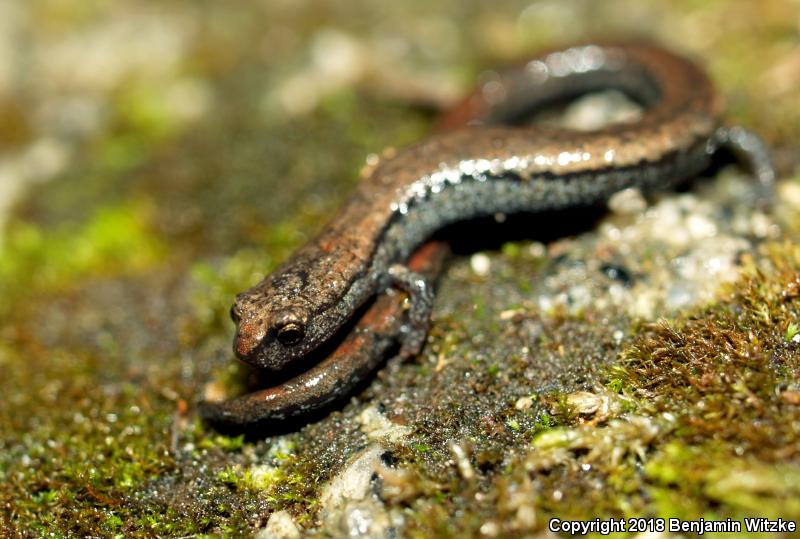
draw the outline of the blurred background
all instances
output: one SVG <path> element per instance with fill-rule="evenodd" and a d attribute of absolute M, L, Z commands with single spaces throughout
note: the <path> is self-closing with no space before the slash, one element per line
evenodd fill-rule
<path fill-rule="evenodd" d="M 7 223 L 11 210 L 33 189 L 47 196 L 31 198 L 20 212 L 48 220 L 74 218 L 70 209 L 86 212 L 115 196 L 146 195 L 158 184 L 168 192 L 150 198 L 173 202 L 170 232 L 201 230 L 212 242 L 221 221 L 243 228 L 263 226 L 251 217 L 295 211 L 299 202 L 316 207 L 337 191 L 338 167 L 351 166 L 367 152 L 409 141 L 423 133 L 431 111 L 446 106 L 470 88 L 480 70 L 548 46 L 598 36 L 639 36 L 654 39 L 695 57 L 707 66 L 728 100 L 729 117 L 746 122 L 773 140 L 790 139 L 800 121 L 794 100 L 800 69 L 797 46 L 798 3 L 790 0 L 759 2 L 561 2 L 409 2 L 399 5 L 362 1 L 343 6 L 324 2 L 266 1 L 226 7 L 203 2 L 77 2 L 48 0 L 32 3 L 5 1 L 0 9 L 0 141 L 3 153 L 0 221 Z M 213 220 L 195 200 L 184 200 L 180 193 L 195 197 L 211 183 L 220 203 Z M 258 187 L 278 176 L 288 179 L 265 195 L 255 188 L 223 177 L 259 176 Z M 299 160 L 293 151 L 301 141 L 307 144 Z M 327 158 L 319 143 L 336 147 Z M 750 104 L 759 114 L 744 119 Z M 231 238 L 216 238 L 218 248 Z"/>
<path fill-rule="evenodd" d="M 751 127 L 770 141 L 782 176 L 795 174 L 800 126 L 800 2 L 796 0 L 698 0 L 382 1 L 261 0 L 249 2 L 88 0 L 0 1 L 0 321 L 0 524 L 12 534 L 190 536 L 201 533 L 243 533 L 264 526 L 271 511 L 286 509 L 300 527 L 317 526 L 319 486 L 364 442 L 354 426 L 338 417 L 316 430 L 258 443 L 218 435 L 194 420 L 193 407 L 200 395 L 217 392 L 213 381 L 228 376 L 233 325 L 226 319 L 232 296 L 283 259 L 326 220 L 356 181 L 366 155 L 421 139 L 439 112 L 470 90 L 484 69 L 518 59 L 541 49 L 596 37 L 647 37 L 684 53 L 704 64 L 727 101 L 726 119 Z M 424 511 L 408 517 L 418 533 L 485 533 L 470 517 L 492 508 L 467 497 L 438 514 L 435 505 L 439 482 L 422 478 L 412 488 Z M 322 446 L 329 448 L 319 462 L 306 460 Z M 446 516 L 458 506 L 461 517 Z"/>

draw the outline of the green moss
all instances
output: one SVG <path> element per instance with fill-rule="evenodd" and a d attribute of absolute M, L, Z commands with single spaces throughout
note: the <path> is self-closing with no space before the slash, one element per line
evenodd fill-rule
<path fill-rule="evenodd" d="M 514 242 L 507 242 L 502 245 L 501 250 L 504 256 L 511 258 L 517 258 L 521 256 L 522 250 L 520 243 Z"/>
<path fill-rule="evenodd" d="M 228 485 L 235 486 L 239 484 L 242 478 L 241 474 L 237 469 L 233 467 L 229 467 L 224 469 L 217 472 L 216 477 L 217 480 Z"/>
<path fill-rule="evenodd" d="M 181 125 L 180 118 L 175 116 L 170 106 L 169 100 L 165 98 L 164 92 L 168 84 L 157 85 L 135 81 L 123 86 L 114 98 L 119 116 L 118 120 L 120 129 L 125 132 L 135 133 L 137 137 L 148 139 L 149 144 L 157 144 L 176 132 Z"/>
<path fill-rule="evenodd" d="M 18 221 L 9 226 L 4 243 L 0 247 L 0 292 L 6 299 L 0 309 L 12 307 L 9 298 L 60 290 L 85 277 L 100 276 L 123 273 L 128 275 L 143 271 L 160 260 L 165 252 L 165 247 L 149 227 L 150 206 L 143 201 L 99 209 L 83 225 L 65 225 L 53 230 Z"/>
<path fill-rule="evenodd" d="M 660 515 L 671 516 L 687 519 L 702 516 L 709 511 L 723 518 L 765 517 L 774 519 L 779 517 L 795 520 L 800 516 L 800 467 L 791 463 L 770 464 L 755 458 L 731 455 L 726 445 L 715 442 L 689 446 L 675 439 L 667 444 L 655 454 L 645 467 L 645 473 L 655 500 L 655 508 Z"/>
<path fill-rule="evenodd" d="M 731 289 L 730 299 L 678 323 L 657 325 L 635 342 L 625 353 L 626 384 L 652 406 L 655 413 L 669 413 L 675 423 L 673 432 L 646 467 L 646 473 L 663 511 L 696 517 L 713 508 L 719 515 L 754 515 L 767 511 L 771 516 L 798 519 L 796 495 L 798 472 L 795 464 L 784 462 L 798 457 L 800 409 L 782 394 L 795 383 L 800 368 L 792 327 L 800 311 L 800 302 L 790 292 L 800 269 L 800 250 L 793 244 L 774 244 L 765 247 L 767 258 L 756 267 L 751 268 L 746 278 Z"/>
<path fill-rule="evenodd" d="M 243 474 L 243 482 L 250 488 L 261 491 L 272 491 L 283 485 L 298 485 L 302 480 L 302 475 L 296 473 L 287 478 L 284 467 L 262 466 L 249 469 Z"/>
<path fill-rule="evenodd" d="M 552 416 L 546 412 L 542 411 L 536 417 L 536 423 L 537 431 L 550 429 L 550 428 L 554 427 L 556 423 Z"/>
<path fill-rule="evenodd" d="M 794 337 L 800 333 L 800 325 L 796 324 L 792 322 L 789 322 L 783 339 L 787 342 L 793 341 Z"/>
<path fill-rule="evenodd" d="M 244 441 L 244 435 L 230 436 L 217 435 L 212 438 L 204 438 L 201 443 L 201 447 L 207 448 L 218 447 L 225 451 L 238 451 L 243 447 Z"/>

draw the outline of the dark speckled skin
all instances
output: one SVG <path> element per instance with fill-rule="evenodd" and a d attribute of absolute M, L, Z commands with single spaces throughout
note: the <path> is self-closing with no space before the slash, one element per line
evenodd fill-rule
<path fill-rule="evenodd" d="M 720 100 L 703 72 L 687 60 L 652 44 L 636 43 L 583 45 L 545 54 L 499 75 L 468 98 L 440 124 L 447 130 L 379 162 L 322 233 L 256 286 L 238 295 L 231 313 L 238 325 L 234 348 L 239 358 L 260 368 L 279 370 L 301 359 L 325 343 L 368 300 L 393 285 L 410 292 L 410 323 L 403 324 L 403 352 L 413 354 L 422 346 L 431 302 L 423 292 L 430 290 L 424 278 L 404 271 L 405 279 L 398 280 L 398 268 L 434 231 L 450 223 L 484 215 L 562 208 L 599 203 L 628 186 L 647 190 L 667 188 L 704 170 L 720 144 L 729 146 L 748 160 L 761 183 L 768 184 L 774 177 L 767 151 L 757 137 L 739 128 L 719 127 Z M 206 405 L 202 414 L 214 421 L 238 425 L 302 414 L 350 389 L 363 370 L 370 370 L 376 361 L 370 353 L 354 353 L 360 335 L 374 328 L 376 337 L 370 342 L 384 353 L 401 329 L 397 307 L 387 306 L 382 315 L 369 312 L 329 358 L 290 383 L 224 404 Z M 620 89 L 642 104 L 645 112 L 637 123 L 611 125 L 596 131 L 580 132 L 540 127 L 514 127 L 516 122 L 549 103 L 608 88 Z M 280 327 L 293 328 L 292 343 L 280 342 Z M 326 377 L 326 386 L 302 384 L 336 371 L 347 371 Z M 415 270 L 431 274 L 433 266 L 417 259 Z"/>

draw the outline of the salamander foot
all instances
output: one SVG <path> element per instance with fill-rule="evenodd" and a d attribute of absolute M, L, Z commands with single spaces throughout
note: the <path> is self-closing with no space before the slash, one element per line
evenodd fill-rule
<path fill-rule="evenodd" d="M 419 274 L 411 271 L 405 266 L 398 263 L 389 267 L 388 274 L 393 286 L 408 293 L 410 305 L 408 313 L 408 321 L 403 328 L 403 340 L 401 345 L 400 354 L 403 358 L 413 357 L 421 352 L 430 324 L 430 318 L 433 302 L 433 292 L 427 280 Z"/>

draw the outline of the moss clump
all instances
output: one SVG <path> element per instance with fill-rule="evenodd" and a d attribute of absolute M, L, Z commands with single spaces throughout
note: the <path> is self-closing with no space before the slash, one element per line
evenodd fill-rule
<path fill-rule="evenodd" d="M 730 290 L 728 300 L 680 322 L 658 324 L 640 337 L 623 355 L 624 369 L 617 369 L 615 378 L 640 398 L 651 414 L 671 418 L 675 425 L 645 467 L 644 487 L 653 499 L 652 511 L 656 514 L 696 517 L 710 514 L 722 517 L 766 516 L 799 519 L 798 489 L 800 446 L 800 404 L 797 382 L 800 371 L 800 356 L 794 336 L 800 309 L 800 296 L 796 285 L 800 270 L 800 249 L 789 243 L 767 246 L 764 260 L 756 267 L 752 266 L 745 279 Z"/>
<path fill-rule="evenodd" d="M 33 295 L 44 292 L 56 292 L 82 278 L 112 274 L 131 274 L 145 269 L 158 261 L 165 252 L 164 246 L 149 227 L 150 206 L 142 200 L 99 209 L 82 225 L 65 225 L 54 230 L 47 230 L 36 225 L 20 222 L 13 223 L 7 232 L 4 242 L 0 247 L 0 294 L 6 299 L 0 309 L 7 308 L 14 304 L 10 300 L 22 294 Z"/>
<path fill-rule="evenodd" d="M 691 444 L 726 442 L 730 444 L 731 455 L 752 455 L 766 462 L 780 462 L 800 456 L 800 433 L 797 429 L 800 412 L 794 398 L 800 366 L 799 345 L 787 337 L 800 315 L 800 297 L 792 290 L 800 272 L 800 250 L 789 243 L 770 247 L 765 264 L 751 270 L 748 276 L 732 290 L 730 300 L 677 324 L 659 323 L 640 338 L 624 355 L 626 383 L 653 408 L 654 413 L 669 413 L 676 417 L 677 431 L 684 442 Z"/>
<path fill-rule="evenodd" d="M 698 445 L 689 445 L 682 440 L 676 439 L 664 445 L 646 464 L 645 471 L 656 514 L 673 516 L 686 519 L 711 514 L 718 518 L 740 518 L 753 516 L 796 519 L 800 513 L 800 466 L 795 463 L 770 463 L 752 456 L 731 455 L 731 447 L 724 443 L 709 442 Z"/>

